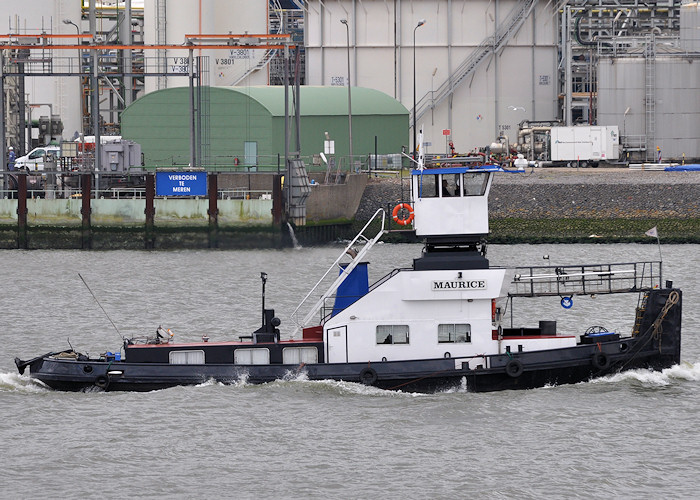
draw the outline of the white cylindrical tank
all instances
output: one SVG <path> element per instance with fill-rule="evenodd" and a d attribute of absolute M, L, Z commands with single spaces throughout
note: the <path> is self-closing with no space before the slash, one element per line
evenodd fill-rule
<path fill-rule="evenodd" d="M 80 102 L 81 98 L 81 77 L 59 77 L 53 78 L 43 76 L 39 77 L 24 77 L 26 104 L 30 105 L 31 119 L 36 120 L 42 116 L 59 115 L 64 127 L 63 137 L 69 138 L 81 132 Z M 8 21 L 5 33 L 36 35 L 43 32 L 51 34 L 72 35 L 67 39 L 62 40 L 67 45 L 77 44 L 77 39 L 72 37 L 77 31 L 73 25 L 63 23 L 64 19 L 80 24 L 81 11 L 79 2 L 68 0 L 38 0 L 30 2 L 3 2 L 3 13 Z M 53 58 L 53 69 L 58 72 L 69 69 L 78 70 L 78 50 L 44 50 L 39 48 L 31 51 L 31 57 L 37 61 Z M 23 152 L 29 152 L 32 148 L 30 143 L 26 142 L 25 131 L 20 131 Z M 6 80 L 6 92 L 17 82 Z M 41 71 L 39 64 L 34 63 L 33 69 Z M 18 117 L 13 116 L 12 121 L 17 124 Z M 34 140 L 38 137 L 34 128 Z M 8 129 L 8 135 L 15 132 Z"/>
<path fill-rule="evenodd" d="M 183 44 L 186 35 L 209 34 L 266 34 L 268 30 L 268 2 L 264 0 L 208 0 L 204 2 L 185 2 L 174 0 L 145 0 L 144 5 L 144 35 L 146 44 L 155 44 L 159 42 L 176 45 Z M 208 67 L 203 66 L 208 72 L 208 84 L 212 86 L 225 86 L 232 85 L 248 74 L 246 78 L 240 81 L 240 85 L 268 85 L 268 69 L 254 70 L 265 55 L 265 49 L 243 49 L 233 46 L 229 49 L 210 49 L 194 50 L 194 56 L 208 56 Z M 189 52 L 186 48 L 165 50 L 165 64 L 168 71 L 181 72 L 186 76 Z M 165 79 L 165 87 L 183 86 L 188 85 L 187 76 L 180 77 L 170 76 Z M 156 90 L 159 84 L 156 78 L 148 78 L 145 84 L 146 92 Z M 149 51 L 145 57 L 156 57 L 155 51 Z M 246 44 L 245 40 L 241 39 L 240 44 Z"/>
<path fill-rule="evenodd" d="M 700 158 L 700 140 L 697 133 L 700 128 L 700 102 L 697 98 L 697 92 L 700 87 L 700 53 L 693 56 L 664 54 L 656 57 L 654 68 L 655 79 L 651 88 L 654 99 L 654 141 L 647 140 L 647 116 L 646 61 L 644 57 L 609 58 L 601 59 L 599 66 L 598 107 L 598 125 L 619 125 L 622 143 L 661 149 L 663 159 Z"/>
<path fill-rule="evenodd" d="M 690 52 L 700 52 L 700 2 L 696 1 L 689 1 L 683 3 L 680 8 L 680 29 L 681 47 Z"/>

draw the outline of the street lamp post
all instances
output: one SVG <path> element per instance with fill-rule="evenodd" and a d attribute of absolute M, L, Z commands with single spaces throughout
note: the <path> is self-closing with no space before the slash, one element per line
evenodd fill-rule
<path fill-rule="evenodd" d="M 348 68 L 347 72 L 348 84 L 348 109 L 349 131 L 349 156 L 350 170 L 352 170 L 353 154 L 352 127 L 351 95 L 351 90 L 350 57 L 350 46 L 349 27 L 347 19 L 341 19 L 340 22 L 345 25 L 346 29 L 347 45 L 347 64 Z"/>
<path fill-rule="evenodd" d="M 421 19 L 415 27 L 413 33 L 413 144 L 414 148 L 413 151 L 413 155 L 414 161 L 416 160 L 418 147 L 417 142 L 416 114 L 416 31 L 418 28 L 426 23 L 426 19 Z"/>
<path fill-rule="evenodd" d="M 62 23 L 68 25 L 73 25 L 76 29 L 76 34 L 80 36 L 80 29 L 78 25 L 71 20 L 69 19 L 64 19 L 63 18 Z M 76 44 L 80 44 L 80 40 L 78 39 L 77 38 L 76 43 Z M 79 59 L 79 65 L 80 63 L 80 57 Z M 80 55 L 80 51 L 79 49 L 79 53 Z"/>

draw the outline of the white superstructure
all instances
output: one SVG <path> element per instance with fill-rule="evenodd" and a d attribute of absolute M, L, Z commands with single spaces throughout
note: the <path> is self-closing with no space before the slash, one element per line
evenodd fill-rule
<path fill-rule="evenodd" d="M 456 369 L 467 363 L 472 370 L 485 363 L 481 355 L 571 347 L 577 344 L 574 336 L 556 336 L 556 330 L 535 335 L 504 338 L 496 301 L 507 295 L 509 282 L 504 268 L 490 268 L 486 258 L 484 238 L 488 232 L 487 197 L 495 167 L 418 169 L 412 172 L 412 205 L 415 217 L 413 222 L 417 235 L 425 238 L 426 245 L 422 256 L 414 260 L 412 268 L 396 270 L 371 287 L 366 282 L 357 287 L 349 287 L 360 297 L 353 297 L 349 306 L 340 309 L 335 303 L 331 317 L 323 323 L 323 339 L 326 344 L 326 359 L 331 363 L 373 362 L 443 358 L 454 358 Z M 366 275 L 356 276 L 357 267 L 345 280 L 366 280 Z M 339 291 L 336 300 L 343 294 Z"/>

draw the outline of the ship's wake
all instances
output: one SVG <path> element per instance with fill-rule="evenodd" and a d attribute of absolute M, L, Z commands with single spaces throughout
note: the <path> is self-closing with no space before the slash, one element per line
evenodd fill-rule
<path fill-rule="evenodd" d="M 32 378 L 27 375 L 20 375 L 16 372 L 6 372 L 4 373 L 0 373 L 0 392 L 13 392 L 36 393 L 42 393 L 50 391 L 50 389 L 40 381 Z"/>
<path fill-rule="evenodd" d="M 617 383 L 625 381 L 630 381 L 637 382 L 646 387 L 663 387 L 672 385 L 679 381 L 686 381 L 695 382 L 700 381 L 700 362 L 693 363 L 685 362 L 679 364 L 659 371 L 644 369 L 631 370 L 602 377 L 591 380 L 591 383 Z"/>

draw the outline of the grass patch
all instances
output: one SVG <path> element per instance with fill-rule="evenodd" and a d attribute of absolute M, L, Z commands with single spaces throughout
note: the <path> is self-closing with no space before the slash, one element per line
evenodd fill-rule
<path fill-rule="evenodd" d="M 655 238 L 648 237 L 644 233 L 653 227 L 657 227 L 660 239 L 666 243 L 700 243 L 700 218 L 684 219 L 535 219 L 505 218 L 490 220 L 491 233 L 489 241 L 493 243 L 579 243 L 654 242 Z"/>

